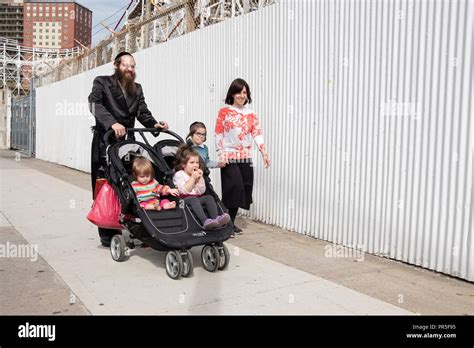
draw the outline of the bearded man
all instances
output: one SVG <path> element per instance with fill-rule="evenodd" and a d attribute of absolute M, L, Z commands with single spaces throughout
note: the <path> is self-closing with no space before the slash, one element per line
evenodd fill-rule
<path fill-rule="evenodd" d="M 126 128 L 134 128 L 136 118 L 145 128 L 155 128 L 168 129 L 168 124 L 164 122 L 157 122 L 147 107 L 141 85 L 135 82 L 136 74 L 135 60 L 129 52 L 120 52 L 114 60 L 114 74 L 110 76 L 99 76 L 94 79 L 92 90 L 88 98 L 90 110 L 96 120 L 96 124 L 93 128 L 93 137 L 91 149 L 91 170 L 92 192 L 94 198 L 95 185 L 98 178 L 104 176 L 105 165 L 104 160 L 106 149 L 103 139 L 104 134 L 110 129 L 114 130 L 116 139 L 126 136 Z M 113 234 L 120 233 L 116 230 L 99 228 L 99 234 L 102 246 L 109 247 Z"/>

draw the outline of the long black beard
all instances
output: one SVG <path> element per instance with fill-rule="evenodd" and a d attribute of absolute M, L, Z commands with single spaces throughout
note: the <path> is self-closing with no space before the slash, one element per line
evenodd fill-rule
<path fill-rule="evenodd" d="M 131 78 L 122 73 L 119 69 L 116 69 L 114 75 L 125 90 L 126 91 L 128 95 L 132 95 L 132 96 L 136 95 L 136 90 L 137 90 L 135 82 L 135 75 L 133 74 Z"/>

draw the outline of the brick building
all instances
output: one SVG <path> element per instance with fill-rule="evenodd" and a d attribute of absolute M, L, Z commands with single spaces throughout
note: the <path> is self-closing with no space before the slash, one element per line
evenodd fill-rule
<path fill-rule="evenodd" d="M 60 1 L 50 0 L 26 0 L 23 5 L 23 42 L 25 46 L 59 49 L 73 48 L 80 45 L 77 41 L 85 46 L 90 47 L 91 43 L 92 11 L 72 0 L 71 1 L 65 0 Z"/>

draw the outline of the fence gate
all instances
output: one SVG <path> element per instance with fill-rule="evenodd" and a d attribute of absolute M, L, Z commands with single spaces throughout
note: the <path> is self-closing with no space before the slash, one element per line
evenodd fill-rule
<path fill-rule="evenodd" d="M 11 104 L 12 109 L 11 116 L 11 148 L 18 150 L 30 156 L 35 156 L 35 92 L 33 89 L 29 95 L 18 99 L 13 99 Z"/>

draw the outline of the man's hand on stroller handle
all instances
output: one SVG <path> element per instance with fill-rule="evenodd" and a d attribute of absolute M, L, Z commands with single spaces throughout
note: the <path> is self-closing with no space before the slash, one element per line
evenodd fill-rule
<path fill-rule="evenodd" d="M 168 130 L 169 128 L 169 126 L 167 122 L 165 121 L 160 121 L 154 125 L 154 128 L 156 128 L 164 130 Z"/>
<path fill-rule="evenodd" d="M 125 136 L 126 132 L 126 128 L 124 126 L 117 122 L 112 125 L 112 128 L 114 131 L 116 138 L 120 138 L 124 136 Z"/>

